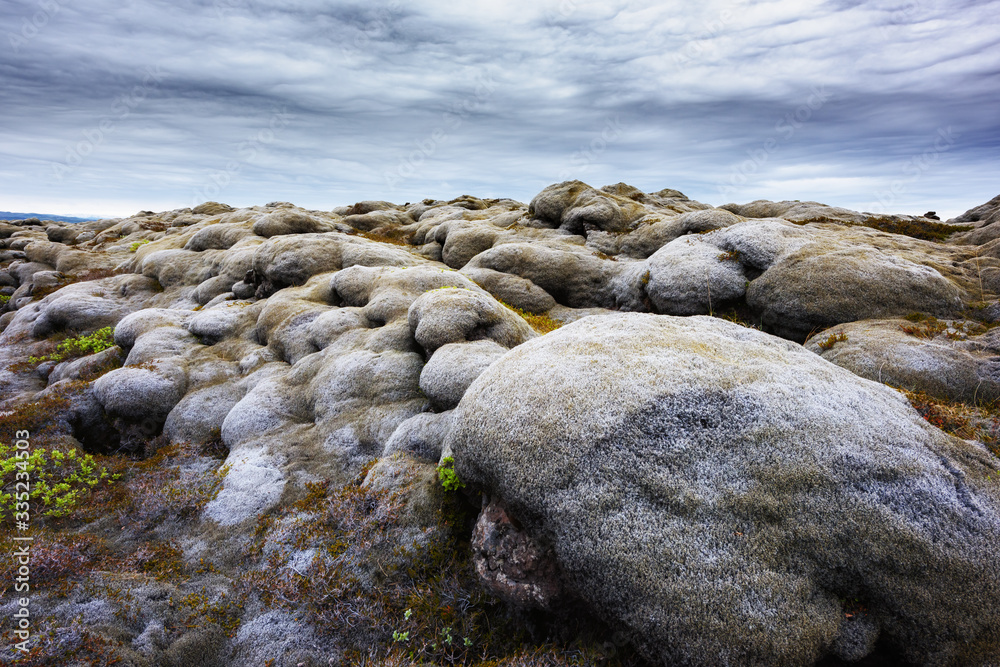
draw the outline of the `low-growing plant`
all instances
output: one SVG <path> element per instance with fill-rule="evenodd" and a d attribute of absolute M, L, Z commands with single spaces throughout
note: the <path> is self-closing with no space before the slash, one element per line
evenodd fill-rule
<path fill-rule="evenodd" d="M 748 308 L 744 305 L 738 305 L 723 311 L 714 313 L 713 316 L 739 325 L 748 328 L 761 330 L 761 326 L 754 323 L 752 314 Z"/>
<path fill-rule="evenodd" d="M 1000 322 L 983 322 L 970 319 L 965 321 L 957 320 L 946 323 L 930 315 L 916 312 L 907 315 L 902 319 L 914 323 L 914 325 L 901 325 L 901 330 L 910 335 L 922 338 L 931 339 L 942 333 L 951 340 L 965 340 L 970 336 L 980 335 L 1000 325 Z"/>
<path fill-rule="evenodd" d="M 967 440 L 979 440 L 996 456 L 1000 457 L 1000 409 L 995 405 L 972 405 L 932 396 L 926 393 L 896 388 L 904 394 L 914 408 L 931 424 L 948 433 Z"/>
<path fill-rule="evenodd" d="M 68 359 L 86 356 L 97 353 L 114 346 L 114 331 L 112 327 L 106 327 L 96 331 L 91 334 L 68 338 L 59 343 L 55 352 L 41 357 L 28 357 L 28 363 L 35 365 L 48 361 L 62 362 Z"/>
<path fill-rule="evenodd" d="M 510 305 L 502 301 L 498 301 L 504 306 L 518 314 L 538 333 L 545 334 L 555 330 L 562 326 L 562 322 L 556 320 L 545 314 L 537 314 L 531 313 Z"/>
<path fill-rule="evenodd" d="M 914 326 L 906 325 L 901 325 L 900 328 L 906 334 L 921 338 L 930 339 L 942 333 L 948 328 L 947 324 L 932 316 L 921 313 L 912 313 L 903 318 L 908 321 L 913 322 Z"/>
<path fill-rule="evenodd" d="M 65 450 L 38 448 L 31 450 L 19 450 L 0 442 L 0 520 L 5 520 L 26 508 L 47 517 L 63 517 L 70 513 L 90 491 L 100 484 L 113 484 L 120 476 L 97 463 L 92 455 L 79 453 L 74 449 Z"/>
<path fill-rule="evenodd" d="M 905 235 L 919 239 L 931 241 L 943 241 L 953 234 L 973 230 L 973 225 L 952 225 L 927 219 L 913 220 L 900 220 L 886 217 L 870 216 L 860 223 L 864 226 L 890 233 Z"/>
<path fill-rule="evenodd" d="M 814 223 L 829 223 L 852 227 L 857 226 L 867 227 L 888 233 L 904 235 L 923 240 L 942 242 L 953 234 L 972 230 L 972 225 L 953 225 L 927 219 L 909 220 L 898 219 L 882 216 L 869 216 L 859 223 L 841 220 L 832 220 L 824 218 L 815 218 L 789 221 L 794 224 L 803 225 Z"/>
<path fill-rule="evenodd" d="M 830 350 L 838 342 L 846 342 L 848 338 L 847 334 L 842 332 L 838 334 L 832 334 L 826 339 L 818 343 L 818 346 L 823 350 Z"/>
<path fill-rule="evenodd" d="M 0 412 L 0 442 L 12 442 L 16 440 L 16 432 L 20 430 L 30 431 L 34 444 L 38 444 L 62 427 L 60 417 L 70 405 L 81 383 L 67 383 L 56 390 L 44 393 L 38 400 L 14 406 L 8 411 Z"/>
<path fill-rule="evenodd" d="M 454 469 L 454 457 L 445 457 L 437 468 L 438 476 L 443 488 L 447 491 L 456 491 L 461 488 L 465 488 L 465 483 L 460 480 L 457 473 Z"/>
<path fill-rule="evenodd" d="M 129 247 L 130 252 L 134 253 L 142 246 L 151 242 L 149 239 L 144 239 L 133 243 Z"/>
<path fill-rule="evenodd" d="M 370 240 L 378 242 L 402 246 L 409 246 L 414 234 L 401 227 L 393 228 L 387 228 L 383 227 L 369 232 L 361 231 L 357 232 L 357 235 Z"/>
<path fill-rule="evenodd" d="M 10 301 L 11 297 L 10 295 L 0 295 L 0 305 L 6 304 Z"/>
<path fill-rule="evenodd" d="M 731 250 L 720 254 L 716 257 L 721 261 L 732 261 L 739 262 L 740 258 L 740 253 L 738 249 L 733 249 Z"/>

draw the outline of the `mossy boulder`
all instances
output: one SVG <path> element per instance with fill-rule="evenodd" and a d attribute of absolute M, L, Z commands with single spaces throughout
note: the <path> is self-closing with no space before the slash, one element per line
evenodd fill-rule
<path fill-rule="evenodd" d="M 917 664 L 986 665 L 1000 660 L 1000 493 L 994 478 L 996 462 L 981 445 L 949 436 L 925 423 L 899 392 L 858 377 L 785 340 L 714 318 L 620 314 L 585 318 L 512 350 L 480 375 L 463 397 L 444 448 L 452 450 L 461 480 L 505 501 L 510 513 L 542 544 L 551 544 L 568 589 L 611 625 L 622 629 L 653 664 L 807 665 L 831 653 L 850 660 L 864 656 L 880 639 Z"/>

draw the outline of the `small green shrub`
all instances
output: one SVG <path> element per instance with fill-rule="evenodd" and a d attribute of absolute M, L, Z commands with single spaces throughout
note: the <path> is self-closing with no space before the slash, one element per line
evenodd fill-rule
<path fill-rule="evenodd" d="M 130 252 L 137 252 L 138 248 L 146 244 L 150 243 L 151 240 L 145 239 L 140 241 L 135 242 L 130 245 Z"/>
<path fill-rule="evenodd" d="M 41 357 L 28 357 L 29 364 L 38 364 L 48 361 L 62 362 L 68 359 L 86 356 L 97 353 L 114 346 L 114 331 L 112 327 L 105 327 L 91 334 L 66 339 L 59 344 L 55 352 Z"/>
<path fill-rule="evenodd" d="M 456 491 L 461 488 L 465 488 L 465 483 L 460 480 L 454 468 L 454 457 L 445 457 L 438 467 L 438 476 L 443 488 L 447 491 Z"/>
<path fill-rule="evenodd" d="M 0 295 L 0 305 L 8 303 L 10 301 L 11 297 L 10 295 Z"/>
<path fill-rule="evenodd" d="M 17 450 L 0 442 L 0 521 L 23 510 L 25 505 L 18 507 L 19 503 L 25 503 L 31 514 L 40 514 L 51 517 L 59 517 L 68 515 L 92 489 L 100 484 L 111 484 L 120 477 L 97 464 L 92 455 L 78 455 L 76 450 L 62 451 L 54 449 Z"/>

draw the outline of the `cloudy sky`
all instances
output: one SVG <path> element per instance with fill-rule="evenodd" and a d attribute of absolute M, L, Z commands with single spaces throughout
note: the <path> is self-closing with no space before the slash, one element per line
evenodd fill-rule
<path fill-rule="evenodd" d="M 623 181 L 650 192 L 669 187 L 712 205 L 758 199 L 810 199 L 860 210 L 955 215 L 1000 193 L 1000 0 L 893 0 L 651 1 L 517 0 L 456 3 L 427 0 L 350 3 L 325 0 L 4 0 L 0 5 L 0 154 L 0 209 L 78 215 L 117 215 L 182 208 L 212 199 L 240 207 L 280 200 L 319 210 L 370 198 L 402 202 L 467 194 L 528 200 L 549 184 L 575 177 L 596 186 Z"/>

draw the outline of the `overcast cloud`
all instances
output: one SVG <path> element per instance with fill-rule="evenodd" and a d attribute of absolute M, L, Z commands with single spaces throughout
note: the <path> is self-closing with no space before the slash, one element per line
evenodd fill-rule
<path fill-rule="evenodd" d="M 1000 194 L 1000 1 L 895 0 L 640 2 L 553 0 L 454 3 L 437 1 L 344 3 L 309 0 L 6 0 L 0 4 L 0 91 L 0 209 L 70 214 L 118 215 L 186 207 L 211 199 L 242 207 L 281 200 L 320 210 L 369 198 L 403 202 L 468 194 L 528 200 L 550 183 L 577 178 L 597 186 L 623 181 L 650 192 L 670 186 L 711 205 L 760 199 L 811 199 L 860 210 L 955 215 Z"/>

